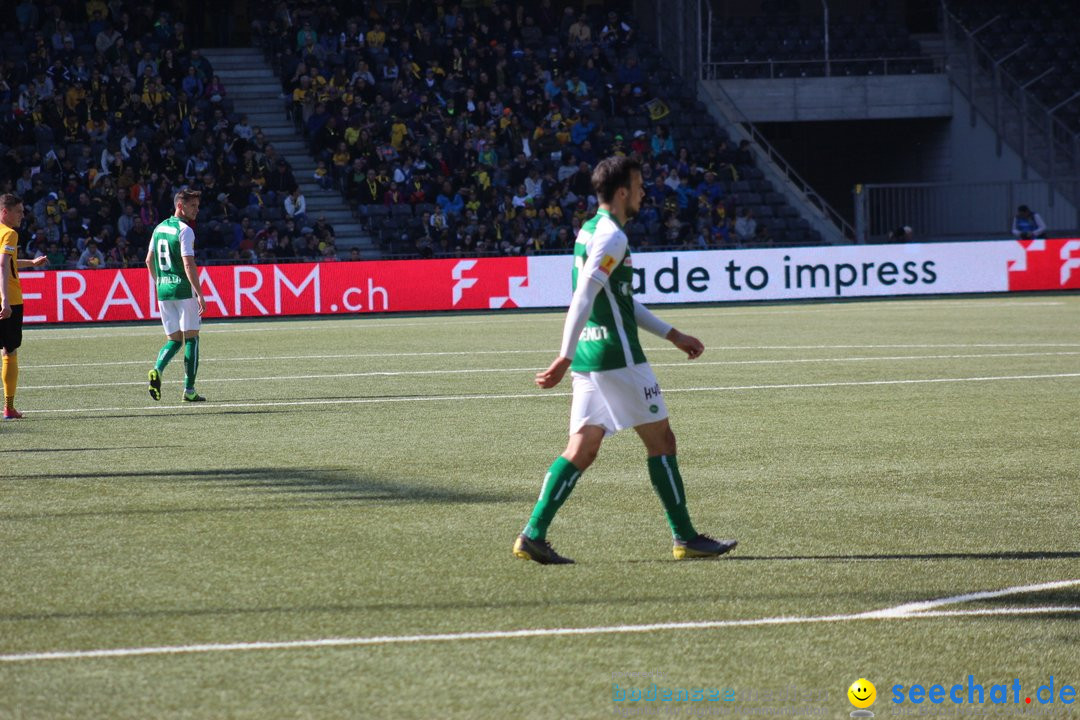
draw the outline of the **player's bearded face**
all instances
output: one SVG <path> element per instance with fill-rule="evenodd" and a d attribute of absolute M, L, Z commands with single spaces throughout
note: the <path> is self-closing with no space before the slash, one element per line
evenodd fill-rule
<path fill-rule="evenodd" d="M 185 220 L 194 220 L 197 216 L 199 211 L 200 201 L 199 197 L 194 199 L 180 202 L 179 204 L 181 215 Z"/>

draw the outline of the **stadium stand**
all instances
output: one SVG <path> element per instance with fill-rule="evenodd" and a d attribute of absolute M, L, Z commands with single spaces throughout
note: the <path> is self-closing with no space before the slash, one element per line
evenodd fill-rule
<path fill-rule="evenodd" d="M 280 3 L 272 17 L 257 24 L 256 39 L 281 79 L 285 109 L 316 160 L 326 165 L 334 187 L 350 202 L 388 257 L 566 252 L 592 201 L 586 172 L 577 168 L 610 153 L 638 153 L 646 163 L 647 199 L 643 212 L 627 229 L 636 250 L 820 243 L 820 238 L 764 177 L 745 148 L 734 148 L 697 99 L 691 86 L 666 68 L 659 55 L 637 40 L 633 17 L 625 12 L 571 6 L 557 12 L 550 4 L 502 3 L 463 11 L 456 5 L 413 6 L 402 15 L 380 16 L 369 7 L 366 16 L 332 17 L 299 3 Z M 745 205 L 754 208 L 759 233 L 747 241 L 732 235 L 735 213 Z"/>
<path fill-rule="evenodd" d="M 198 230 L 201 261 L 267 261 L 320 258 L 319 246 L 334 243 L 328 231 L 311 248 L 279 243 L 264 222 L 276 219 L 288 189 L 266 187 L 276 158 L 272 145 L 239 121 L 226 87 L 198 48 L 192 47 L 186 27 L 166 11 L 122 1 L 106 3 L 93 0 L 87 3 L 19 3 L 13 13 L 15 22 L 0 37 L 0 188 L 23 196 L 28 212 L 22 242 L 28 254 L 48 253 L 52 269 L 74 268 L 89 242 L 94 241 L 111 267 L 142 267 L 151 228 L 162 218 L 172 214 L 171 200 L 173 191 L 186 184 L 204 192 Z"/>
<path fill-rule="evenodd" d="M 627 229 L 636 250 L 821 243 L 820 238 L 764 177 L 745 148 L 732 147 L 685 80 L 674 74 L 647 43 L 639 43 L 631 14 L 590 4 L 504 3 L 464 11 L 452 3 L 412 4 L 404 14 L 378 14 L 379 3 L 354 3 L 351 16 L 307 3 L 281 3 L 254 27 L 256 42 L 280 76 L 284 110 L 326 174 L 319 183 L 340 193 L 389 257 L 567 252 L 593 201 L 587 166 L 610 152 L 638 153 L 647 165 L 648 198 L 642 214 Z M 40 3 L 24 0 L 6 11 L 13 20 L 0 39 L 0 188 L 23 195 L 29 210 L 23 241 L 27 253 L 48 253 L 53 268 L 74 267 L 92 239 L 113 267 L 141 267 L 151 228 L 171 211 L 171 194 L 184 184 L 204 191 L 198 230 L 201 262 L 272 262 L 357 257 L 337 250 L 332 225 L 297 226 L 285 213 L 285 200 L 297 183 L 289 163 L 260 132 L 237 113 L 230 93 L 181 21 L 159 7 L 128 2 Z M 734 236 L 734 219 L 746 206 L 752 208 L 758 231 L 749 240 Z"/>
<path fill-rule="evenodd" d="M 910 37 L 904 24 L 871 2 L 860 15 L 840 14 L 829 16 L 829 64 L 825 63 L 825 50 L 821 15 L 798 13 L 798 4 L 785 0 L 765 0 L 759 14 L 726 16 L 718 14 L 714 16 L 710 60 L 716 63 L 716 78 L 721 79 L 804 77 L 935 73 L 933 61 L 923 55 L 919 44 Z"/>
<path fill-rule="evenodd" d="M 978 30 L 978 40 L 997 58 L 1002 58 L 1001 67 L 1031 92 L 1074 133 L 1080 132 L 1080 98 L 1075 96 L 1080 88 L 1080 51 L 1076 39 L 1080 33 L 1080 24 L 1075 5 L 1067 0 L 1053 0 L 1019 5 L 998 0 L 951 0 L 945 5 L 969 31 Z"/>

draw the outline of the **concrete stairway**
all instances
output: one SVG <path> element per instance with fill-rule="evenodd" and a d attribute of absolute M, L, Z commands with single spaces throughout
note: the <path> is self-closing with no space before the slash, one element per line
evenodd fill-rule
<path fill-rule="evenodd" d="M 350 208 L 337 191 L 321 190 L 311 178 L 316 165 L 309 153 L 304 139 L 296 133 L 284 110 L 284 100 L 280 98 L 281 84 L 263 58 L 261 50 L 254 48 L 218 48 L 202 50 L 203 55 L 208 59 L 226 87 L 227 97 L 234 102 L 234 112 L 239 115 L 247 115 L 250 126 L 260 128 L 279 153 L 289 162 L 307 203 L 307 214 L 312 224 L 319 216 L 324 216 L 335 231 L 339 256 L 347 258 L 352 248 L 358 248 L 364 259 L 378 258 L 380 254 L 376 243 L 363 229 L 354 217 Z"/>

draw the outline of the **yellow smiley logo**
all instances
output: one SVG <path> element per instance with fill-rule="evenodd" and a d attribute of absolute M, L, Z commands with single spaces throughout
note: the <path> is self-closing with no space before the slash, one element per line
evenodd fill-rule
<path fill-rule="evenodd" d="M 860 678 L 851 685 L 848 689 L 848 697 L 853 706 L 860 709 L 864 709 L 870 707 L 876 701 L 876 689 L 874 685 L 864 678 Z"/>

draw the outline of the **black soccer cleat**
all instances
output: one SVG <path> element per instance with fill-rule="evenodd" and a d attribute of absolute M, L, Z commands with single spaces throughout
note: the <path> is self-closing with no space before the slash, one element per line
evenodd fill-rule
<path fill-rule="evenodd" d="M 533 540 L 521 533 L 515 541 L 512 552 L 515 557 L 526 560 L 532 560 L 540 564 L 573 564 L 575 560 L 559 555 L 546 540 Z"/>
<path fill-rule="evenodd" d="M 717 540 L 699 533 L 694 539 L 686 541 L 675 539 L 673 549 L 673 556 L 679 560 L 686 559 L 713 558 L 724 554 L 736 547 L 737 541 L 733 539 L 727 540 Z"/>

